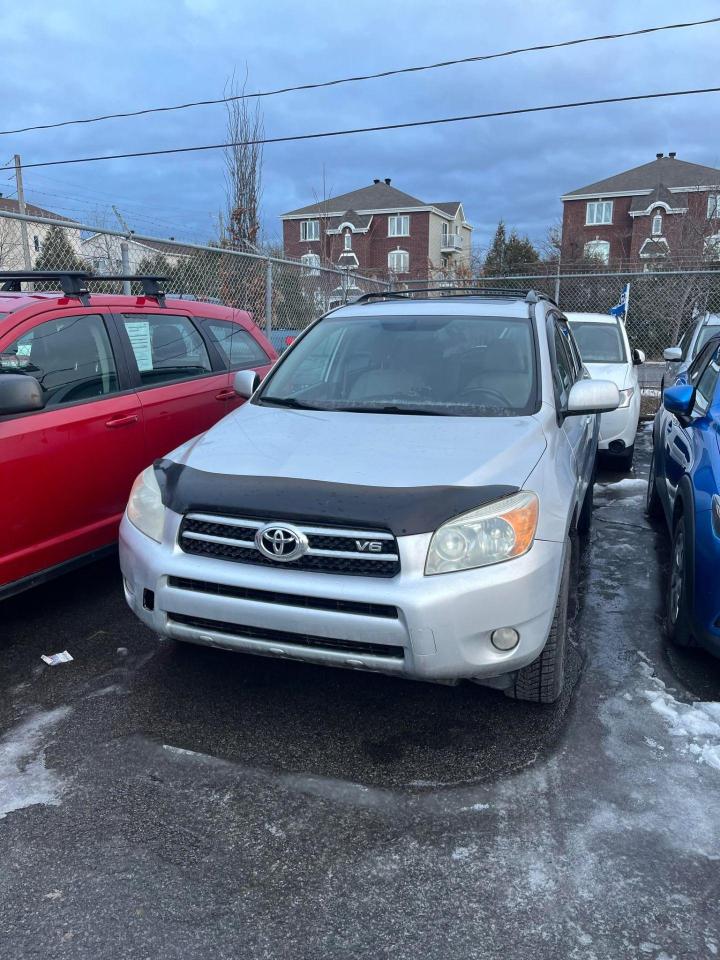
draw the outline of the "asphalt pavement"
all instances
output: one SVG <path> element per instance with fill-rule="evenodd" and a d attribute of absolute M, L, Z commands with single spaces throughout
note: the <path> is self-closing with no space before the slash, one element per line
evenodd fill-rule
<path fill-rule="evenodd" d="M 599 476 L 593 530 L 583 554 L 568 694 L 553 708 L 520 704 L 476 685 L 438 686 L 159 642 L 125 608 L 115 561 L 98 564 L 4 603 L 0 616 L 0 957 L 109 960 L 394 958 L 662 960 L 719 956 L 720 828 L 720 663 L 701 653 L 670 650 L 663 637 L 662 609 L 667 569 L 667 536 L 642 514 L 650 438 L 645 431 L 638 441 L 634 474 Z M 74 661 L 50 668 L 39 657 L 67 649 Z"/>

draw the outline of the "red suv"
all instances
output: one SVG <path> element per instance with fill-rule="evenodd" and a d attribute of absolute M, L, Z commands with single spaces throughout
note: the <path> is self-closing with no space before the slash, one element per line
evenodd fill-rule
<path fill-rule="evenodd" d="M 232 390 L 234 371 L 252 367 L 263 377 L 278 355 L 246 312 L 201 301 L 164 298 L 157 278 L 141 278 L 144 296 L 96 295 L 87 290 L 93 278 L 76 272 L 52 277 L 62 283 L 63 294 L 21 292 L 21 280 L 47 281 L 49 274 L 0 274 L 0 581 L 0 599 L 112 550 L 133 480 L 151 462 L 214 424 L 244 401 Z"/>

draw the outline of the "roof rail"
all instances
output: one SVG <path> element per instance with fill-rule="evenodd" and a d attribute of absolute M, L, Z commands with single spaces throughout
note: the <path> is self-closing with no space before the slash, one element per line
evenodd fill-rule
<path fill-rule="evenodd" d="M 521 289 L 505 287 L 462 287 L 442 286 L 440 287 L 430 287 L 401 291 L 386 291 L 372 292 L 364 294 L 352 302 L 353 304 L 366 303 L 374 300 L 391 299 L 410 299 L 416 294 L 439 293 L 454 297 L 471 296 L 485 296 L 489 298 L 506 297 L 517 299 L 522 299 L 529 303 L 536 303 L 540 298 L 553 302 L 552 298 L 545 294 L 531 289 Z"/>
<path fill-rule="evenodd" d="M 79 299 L 84 305 L 88 304 L 89 292 L 87 288 L 88 274 L 84 271 L 2 271 L 0 275 L 0 281 L 3 281 L 0 290 L 4 292 L 21 292 L 21 285 L 23 281 L 29 282 L 47 280 L 55 280 L 60 286 L 62 291 L 65 296 Z"/>
<path fill-rule="evenodd" d="M 96 275 L 83 271 L 36 271 L 0 271 L 0 291 L 9 292 L 22 292 L 21 283 L 47 280 L 56 281 L 65 296 L 79 299 L 84 305 L 88 305 L 90 293 L 87 284 L 98 281 L 127 281 L 141 283 L 143 295 L 156 300 L 161 306 L 165 306 L 165 292 L 161 285 L 167 278 L 156 275 Z"/>

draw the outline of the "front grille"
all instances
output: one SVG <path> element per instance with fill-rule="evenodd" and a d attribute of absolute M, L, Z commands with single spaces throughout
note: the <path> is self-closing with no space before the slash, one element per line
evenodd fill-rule
<path fill-rule="evenodd" d="M 398 611 L 396 607 L 382 604 L 306 596 L 248 588 L 239 586 L 205 582 L 186 578 L 168 577 L 168 586 L 177 589 L 280 605 L 353 614 L 390 619 L 398 619 Z"/>
<path fill-rule="evenodd" d="M 400 570 L 399 550 L 395 537 L 387 531 L 351 530 L 299 522 L 289 524 L 299 530 L 307 537 L 309 550 L 295 561 L 283 562 L 269 559 L 258 550 L 254 540 L 257 530 L 269 521 L 192 512 L 185 515 L 180 526 L 178 541 L 181 548 L 185 553 L 236 562 L 288 569 L 386 578 L 396 576 Z M 358 549 L 358 543 L 371 542 L 381 544 L 380 552 L 364 552 Z"/>
<path fill-rule="evenodd" d="M 167 612 L 168 622 L 243 638 L 263 640 L 289 646 L 327 649 L 359 655 L 363 654 L 397 660 L 404 660 L 404 651 L 402 647 L 378 643 L 368 643 L 314 636 L 308 634 L 283 631 L 254 626 L 250 626 L 202 618 L 177 613 Z"/>

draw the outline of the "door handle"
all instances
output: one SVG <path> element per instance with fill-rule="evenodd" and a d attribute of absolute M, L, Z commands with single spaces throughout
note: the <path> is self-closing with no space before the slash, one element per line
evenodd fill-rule
<path fill-rule="evenodd" d="M 108 428 L 116 428 L 130 425 L 138 421 L 138 416 L 135 414 L 129 414 L 125 415 L 120 415 L 109 420 L 104 424 Z"/>
<path fill-rule="evenodd" d="M 231 399 L 236 396 L 234 388 L 224 388 L 215 395 L 215 399 L 220 400 L 227 400 Z"/>

